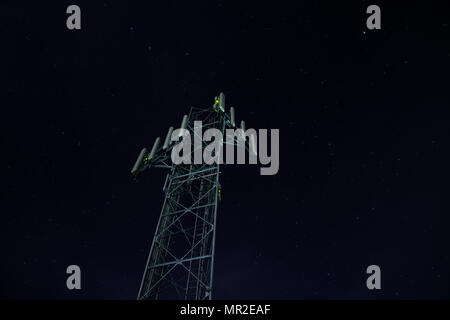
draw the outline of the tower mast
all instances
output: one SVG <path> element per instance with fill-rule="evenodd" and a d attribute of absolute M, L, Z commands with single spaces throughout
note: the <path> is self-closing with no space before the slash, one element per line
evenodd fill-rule
<path fill-rule="evenodd" d="M 143 170 L 153 167 L 170 169 L 163 186 L 164 200 L 144 272 L 138 296 L 138 300 L 157 299 L 172 299 L 203 300 L 212 298 L 217 210 L 221 192 L 219 179 L 220 171 L 220 163 L 207 164 L 203 161 L 199 164 L 173 164 L 170 155 L 175 145 L 171 141 L 173 130 L 171 126 L 162 147 L 160 143 L 160 138 L 157 138 L 151 151 L 144 148 L 141 152 L 132 170 L 132 174 L 135 179 Z M 230 109 L 230 114 L 225 113 L 225 97 L 222 92 L 215 100 L 213 107 L 202 109 L 192 107 L 189 114 L 183 117 L 181 128 L 188 130 L 194 140 L 196 132 L 194 126 L 196 121 L 202 121 L 202 129 L 217 128 L 225 137 L 225 127 L 235 128 L 234 108 Z M 204 142 L 202 137 L 198 137 L 202 147 L 201 153 L 210 142 Z"/>

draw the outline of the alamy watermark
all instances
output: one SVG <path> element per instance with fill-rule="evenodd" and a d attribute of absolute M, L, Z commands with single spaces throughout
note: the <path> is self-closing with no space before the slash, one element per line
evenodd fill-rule
<path fill-rule="evenodd" d="M 202 121 L 194 121 L 193 138 L 189 130 L 181 128 L 173 131 L 171 137 L 171 142 L 178 142 L 173 148 L 171 154 L 171 160 L 176 164 L 200 164 L 205 163 L 209 165 L 216 164 L 246 164 L 246 152 L 248 155 L 248 164 L 255 164 L 259 163 L 265 166 L 260 169 L 260 175 L 276 175 L 279 169 L 279 129 L 270 129 L 270 154 L 269 156 L 268 129 L 259 129 L 258 133 L 255 129 L 247 129 L 245 132 L 242 128 L 225 130 L 225 138 L 220 130 L 215 128 L 209 128 L 203 132 Z M 237 161 L 235 161 L 235 148 L 237 151 Z M 248 138 L 248 145 L 246 142 Z"/>
<path fill-rule="evenodd" d="M 75 289 L 80 290 L 81 288 L 81 268 L 77 265 L 71 265 L 67 267 L 66 272 L 66 273 L 71 275 L 66 279 L 66 285 L 69 290 L 71 290 Z"/>

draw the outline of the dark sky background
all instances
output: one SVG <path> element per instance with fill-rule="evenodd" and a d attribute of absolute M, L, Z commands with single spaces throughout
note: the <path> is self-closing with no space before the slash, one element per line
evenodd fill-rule
<path fill-rule="evenodd" d="M 449 104 L 449 2 L 297 1 L 293 2 L 195 1 L 83 1 L 35 2 L 9 1 L 0 3 L 1 80 L 0 299 L 136 299 L 163 198 L 162 188 L 166 171 L 153 169 L 145 173 L 137 184 L 130 179 L 130 170 L 142 146 L 151 147 L 156 136 L 164 136 L 169 126 L 177 127 L 191 106 L 209 107 L 220 90 L 226 94 L 228 106 L 235 106 L 237 121 L 245 120 L 248 128 L 280 128 L 280 170 L 276 176 L 259 176 L 259 165 L 227 166 L 222 173 L 223 201 L 219 208 L 214 279 L 216 299 L 410 299 L 449 298 L 450 243 Z M 73 32 L 66 28 L 66 7 L 78 3 L 82 12 L 82 30 Z M 82 269 L 82 291 L 69 291 L 66 287 L 66 268 L 73 263 Z M 366 30 L 366 7 L 372 3 L 381 6 L 382 30 Z M 381 267 L 382 290 L 370 291 L 366 288 L 366 268 L 373 263 Z"/>

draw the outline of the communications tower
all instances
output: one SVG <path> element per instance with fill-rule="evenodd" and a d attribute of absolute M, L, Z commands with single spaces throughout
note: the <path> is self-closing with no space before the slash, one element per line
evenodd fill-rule
<path fill-rule="evenodd" d="M 218 204 L 221 200 L 221 189 L 219 180 L 220 170 L 220 162 L 209 164 L 204 163 L 200 164 L 174 164 L 171 158 L 172 149 L 178 144 L 171 139 L 175 129 L 171 126 L 162 145 L 159 136 L 155 141 L 153 147 L 149 153 L 146 148 L 141 151 L 131 172 L 135 179 L 143 171 L 149 168 L 164 168 L 169 170 L 163 186 L 164 200 L 144 272 L 138 295 L 138 300 L 171 299 L 201 300 L 212 299 L 213 285 L 213 275 L 217 213 Z M 224 138 L 226 128 L 236 128 L 235 121 L 235 111 L 232 106 L 227 114 L 225 110 L 225 95 L 221 92 L 211 107 L 204 109 L 192 107 L 188 115 L 183 116 L 181 128 L 188 130 L 192 138 L 195 139 L 194 121 L 202 121 L 203 129 L 215 128 L 219 130 Z M 201 141 L 202 151 L 210 142 L 203 142 L 203 137 L 198 137 Z M 240 128 L 245 132 L 245 124 L 242 120 Z M 192 153 L 196 152 L 194 146 Z M 239 143 L 233 139 L 233 143 Z"/>

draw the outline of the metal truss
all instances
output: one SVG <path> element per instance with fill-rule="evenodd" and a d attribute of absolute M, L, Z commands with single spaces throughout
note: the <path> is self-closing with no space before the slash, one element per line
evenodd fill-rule
<path fill-rule="evenodd" d="M 139 168 L 138 173 L 150 167 L 169 168 L 170 172 L 167 176 L 163 189 L 165 197 L 143 276 L 138 296 L 139 300 L 152 299 L 179 299 L 196 300 L 211 299 L 213 287 L 213 274 L 217 210 L 221 192 L 219 182 L 220 164 L 182 164 L 176 165 L 171 162 L 170 155 L 173 145 L 164 150 L 160 150 L 149 160 L 146 156 Z M 230 126 L 230 116 L 217 108 L 200 109 L 196 108 L 191 108 L 186 128 L 194 137 L 194 121 L 202 121 L 203 128 L 217 128 L 224 134 L 226 126 Z M 202 141 L 202 150 L 208 144 Z"/>

